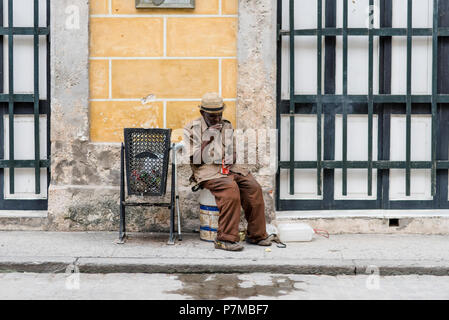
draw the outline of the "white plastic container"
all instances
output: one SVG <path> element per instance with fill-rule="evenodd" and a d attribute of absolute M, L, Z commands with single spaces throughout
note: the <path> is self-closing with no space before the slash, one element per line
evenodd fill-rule
<path fill-rule="evenodd" d="M 281 223 L 283 224 L 278 224 L 277 228 L 279 232 L 279 237 L 282 242 L 300 242 L 311 241 L 313 237 L 314 232 L 313 228 L 308 225 L 304 223 Z"/>
<path fill-rule="evenodd" d="M 201 189 L 199 198 L 200 210 L 200 239 L 206 241 L 212 242 L 216 239 L 218 226 L 219 210 L 216 204 L 215 198 L 211 192 L 207 189 Z"/>
<path fill-rule="evenodd" d="M 200 190 L 199 199 L 198 199 L 200 204 L 208 206 L 217 206 L 215 198 L 213 194 L 208 189 L 204 188 Z"/>

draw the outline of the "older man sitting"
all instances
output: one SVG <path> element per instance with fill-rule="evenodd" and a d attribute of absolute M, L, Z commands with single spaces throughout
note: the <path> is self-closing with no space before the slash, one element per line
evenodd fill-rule
<path fill-rule="evenodd" d="M 239 227 L 241 206 L 243 207 L 246 219 L 248 223 L 246 239 L 248 243 L 264 246 L 270 246 L 271 242 L 266 231 L 265 208 L 261 187 L 249 171 L 235 163 L 236 157 L 233 147 L 233 128 L 230 122 L 222 117 L 225 106 L 221 97 L 215 93 L 207 93 L 203 97 L 199 107 L 201 116 L 184 127 L 184 142 L 188 145 L 192 174 L 190 181 L 210 190 L 215 197 L 219 213 L 217 237 L 214 248 L 232 251 L 239 251 L 244 248 L 239 242 Z M 231 142 L 226 144 L 227 140 Z"/>

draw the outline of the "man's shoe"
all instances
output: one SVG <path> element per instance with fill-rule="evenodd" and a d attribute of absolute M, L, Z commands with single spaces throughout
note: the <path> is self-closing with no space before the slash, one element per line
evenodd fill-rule
<path fill-rule="evenodd" d="M 265 239 L 260 240 L 256 240 L 249 238 L 246 239 L 247 243 L 262 246 L 271 246 L 272 242 L 272 238 L 273 237 L 269 236 Z"/>
<path fill-rule="evenodd" d="M 220 249 L 230 251 L 240 251 L 244 248 L 242 244 L 235 242 L 228 241 L 222 240 L 215 240 L 214 243 L 216 249 Z"/>

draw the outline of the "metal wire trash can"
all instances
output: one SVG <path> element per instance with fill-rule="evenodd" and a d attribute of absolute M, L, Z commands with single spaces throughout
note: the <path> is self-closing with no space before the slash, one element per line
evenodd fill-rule
<path fill-rule="evenodd" d="M 120 199 L 120 216 L 119 239 L 122 243 L 126 237 L 126 206 L 148 206 L 167 207 L 170 211 L 170 234 L 168 243 L 173 245 L 174 241 L 175 180 L 175 165 L 173 162 L 172 171 L 172 178 L 170 203 L 165 203 L 133 202 L 125 201 L 125 162 L 126 164 L 126 183 L 128 195 L 153 196 L 165 196 L 166 190 L 169 156 L 170 149 L 171 129 L 162 129 L 154 128 L 150 129 L 136 128 L 124 128 L 124 144 L 121 145 L 121 166 Z"/>

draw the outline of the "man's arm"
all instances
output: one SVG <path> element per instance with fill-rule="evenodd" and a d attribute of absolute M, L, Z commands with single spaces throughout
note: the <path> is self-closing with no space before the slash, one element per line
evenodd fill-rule
<path fill-rule="evenodd" d="M 225 154 L 223 155 L 223 159 L 228 167 L 236 163 L 236 154 L 234 130 L 231 123 L 229 121 L 225 120 L 227 124 L 226 125 L 224 129 L 225 135 L 224 141 L 225 143 Z"/>
<path fill-rule="evenodd" d="M 190 163 L 197 165 L 205 164 L 202 157 L 204 149 L 211 143 L 214 141 L 215 135 L 219 133 L 222 128 L 222 124 L 218 124 L 210 127 L 201 135 L 201 126 L 196 127 L 194 123 L 190 126 L 185 127 L 184 132 L 184 140 L 187 145 L 188 142 L 190 149 L 189 155 Z"/>
<path fill-rule="evenodd" d="M 201 156 L 203 153 L 204 148 L 208 145 L 214 140 L 214 136 L 212 136 L 211 135 L 210 140 L 206 141 L 202 141 L 201 146 Z M 190 158 L 191 162 L 193 162 L 193 154 Z M 201 164 L 205 164 L 204 163 L 202 160 L 202 156 L 201 158 Z"/>

